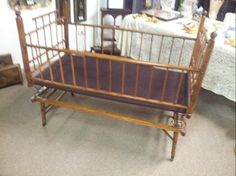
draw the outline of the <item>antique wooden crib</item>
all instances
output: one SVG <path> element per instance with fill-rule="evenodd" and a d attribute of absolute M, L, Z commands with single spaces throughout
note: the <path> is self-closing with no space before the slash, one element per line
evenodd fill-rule
<path fill-rule="evenodd" d="M 24 29 L 24 24 L 19 12 L 16 12 L 16 19 L 19 35 L 26 79 L 29 86 L 41 86 L 32 98 L 32 101 L 40 102 L 42 118 L 42 125 L 46 126 L 46 114 L 53 106 L 62 107 L 93 113 L 141 125 L 158 128 L 165 132 L 172 141 L 171 161 L 174 159 L 179 133 L 185 135 L 186 121 L 191 115 L 195 107 L 196 102 L 212 51 L 214 45 L 215 33 L 211 34 L 211 38 L 208 40 L 204 26 L 205 17 L 203 16 L 199 25 L 199 31 L 196 39 L 186 37 L 182 37 L 163 35 L 135 30 L 125 29 L 114 26 L 105 26 L 71 23 L 68 22 L 68 12 L 65 4 L 64 9 L 64 15 L 59 18 L 56 11 L 34 18 L 35 24 L 35 29 L 26 33 Z M 72 94 L 76 93 L 105 99 L 155 108 L 171 112 L 172 123 L 167 124 L 143 120 L 125 115 L 114 113 L 92 108 L 77 104 L 64 101 L 61 98 L 68 92 Z M 140 39 L 141 43 L 145 36 L 150 38 L 150 54 L 155 57 L 154 61 L 151 59 L 144 61 L 140 59 L 134 59 L 124 56 L 116 56 L 103 53 L 103 49 L 104 43 L 100 40 L 100 44 L 102 52 L 98 53 L 89 52 L 90 46 L 95 46 L 104 30 L 111 30 L 114 38 L 117 34 L 123 40 L 122 36 L 126 34 L 136 35 L 135 40 Z M 194 42 L 193 50 L 187 60 L 182 58 L 186 46 L 188 46 L 188 42 Z M 56 98 L 52 96 L 58 89 L 60 93 Z M 155 38 L 160 38 L 159 42 L 153 42 Z M 179 47 L 177 55 L 172 53 L 177 51 L 176 47 Z M 139 49 L 140 53 L 142 52 L 142 45 Z M 156 51 L 156 55 L 152 53 Z M 173 135 L 169 134 L 173 131 Z"/>

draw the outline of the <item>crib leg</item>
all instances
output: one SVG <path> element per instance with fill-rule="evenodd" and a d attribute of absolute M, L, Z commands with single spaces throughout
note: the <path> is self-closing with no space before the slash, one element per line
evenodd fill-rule
<path fill-rule="evenodd" d="M 46 111 L 45 113 L 46 108 L 45 103 L 40 103 L 41 110 L 42 122 L 42 126 L 45 126 L 46 124 Z"/>
<path fill-rule="evenodd" d="M 174 132 L 174 134 L 172 144 L 171 157 L 171 159 L 169 160 L 173 161 L 175 156 L 176 151 L 176 147 L 178 139 L 179 133 L 178 132 Z"/>

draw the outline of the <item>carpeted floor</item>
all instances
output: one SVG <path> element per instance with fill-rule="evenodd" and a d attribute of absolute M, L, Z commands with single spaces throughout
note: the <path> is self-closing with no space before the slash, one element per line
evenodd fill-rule
<path fill-rule="evenodd" d="M 235 103 L 231 102 L 224 98 L 204 90 L 201 93 L 196 110 L 192 117 L 188 122 L 188 131 L 185 137 L 180 137 L 174 162 L 169 162 L 171 146 L 170 140 L 160 130 L 131 124 L 102 117 L 97 115 L 79 112 L 67 109 L 55 109 L 49 115 L 48 123 L 45 128 L 41 126 L 41 118 L 38 104 L 30 102 L 30 98 L 33 94 L 34 90 L 20 85 L 16 85 L 8 88 L 0 89 L 0 176 L 179 176 L 235 176 Z M 147 118 L 154 119 L 156 111 L 152 109 L 123 104 L 76 95 L 76 99 L 68 95 L 67 99 L 96 107 L 108 108 L 116 112 L 121 111 L 126 114 L 137 115 Z"/>

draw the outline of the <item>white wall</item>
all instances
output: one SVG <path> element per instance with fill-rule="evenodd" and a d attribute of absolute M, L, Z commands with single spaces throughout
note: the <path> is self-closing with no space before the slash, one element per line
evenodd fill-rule
<path fill-rule="evenodd" d="M 19 41 L 18 37 L 18 33 L 15 20 L 15 12 L 9 7 L 8 2 L 7 0 L 1 0 L 0 7 L 0 54 L 4 54 L 9 53 L 12 55 L 13 61 L 15 63 L 20 63 L 22 68 L 23 66 L 22 58 L 21 54 Z M 27 31 L 33 28 L 32 18 L 41 14 L 49 12 L 55 9 L 55 4 L 53 1 L 52 3 L 49 7 L 32 10 L 23 10 L 21 13 L 24 20 L 26 31 Z"/>
<path fill-rule="evenodd" d="M 115 8 L 122 9 L 124 5 L 124 0 L 109 0 L 109 8 Z M 107 8 L 107 0 L 100 0 L 101 2 L 101 8 Z"/>
<path fill-rule="evenodd" d="M 23 65 L 19 42 L 17 29 L 15 19 L 15 12 L 10 8 L 8 4 L 8 0 L 1 0 L 0 5 L 0 54 L 4 54 L 9 53 L 12 55 L 13 61 L 15 63 L 20 63 L 23 69 Z M 52 4 L 48 7 L 32 10 L 22 10 L 21 14 L 24 20 L 25 28 L 26 31 L 30 31 L 29 30 L 34 28 L 32 18 L 51 11 L 56 9 L 55 8 L 55 0 L 53 0 Z M 98 8 L 100 11 L 100 0 L 87 0 L 87 23 L 91 23 L 96 24 L 98 23 Z"/>

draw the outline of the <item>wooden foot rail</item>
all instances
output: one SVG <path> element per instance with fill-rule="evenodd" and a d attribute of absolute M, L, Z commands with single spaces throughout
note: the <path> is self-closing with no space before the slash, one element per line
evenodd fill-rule
<path fill-rule="evenodd" d="M 52 97 L 56 93 L 57 89 L 49 89 L 45 87 L 41 87 L 37 92 L 32 98 L 33 103 L 34 102 L 36 101 L 40 103 L 41 114 L 42 118 L 42 126 L 46 126 L 46 115 L 54 106 L 59 107 L 70 108 L 68 109 L 78 110 L 83 112 L 94 113 L 101 116 L 102 117 L 109 117 L 115 119 L 124 121 L 139 125 L 157 128 L 161 129 L 172 141 L 171 159 L 169 160 L 173 161 L 176 151 L 176 147 L 179 133 L 184 134 L 185 134 L 185 125 L 181 125 L 186 122 L 184 120 L 183 122 L 184 116 L 176 113 L 174 113 L 172 124 L 166 124 L 139 119 L 138 118 L 125 115 L 111 112 L 99 109 L 89 107 L 73 103 L 66 102 L 61 100 L 63 97 L 67 92 L 63 90 L 59 95 Z M 68 92 L 73 96 L 74 96 L 74 92 Z M 173 138 L 172 136 L 169 132 L 173 132 Z"/>

